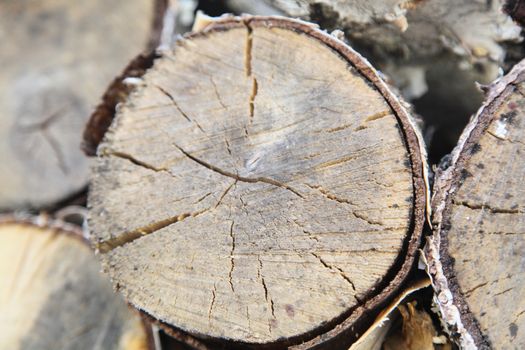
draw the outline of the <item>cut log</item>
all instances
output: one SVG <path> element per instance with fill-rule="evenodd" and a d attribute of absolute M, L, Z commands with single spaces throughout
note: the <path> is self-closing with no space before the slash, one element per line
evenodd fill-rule
<path fill-rule="evenodd" d="M 88 164 L 80 149 L 81 133 L 88 118 L 105 88 L 118 71 L 137 53 L 156 44 L 164 0 L 72 1 L 65 0 L 23 1 L 0 0 L 0 33 L 2 70 L 0 74 L 0 185 L 0 209 L 47 206 L 72 195 L 87 184 L 88 174 Z"/>
<path fill-rule="evenodd" d="M 519 349 L 525 347 L 525 293 L 524 284 L 525 276 L 523 254 L 525 247 L 525 195 L 523 185 L 525 173 L 525 131 L 525 61 L 521 61 L 509 74 L 492 85 L 488 91 L 486 102 L 464 131 L 458 146 L 436 174 L 435 192 L 432 203 L 434 210 L 433 220 L 435 228 L 433 237 L 429 240 L 426 252 L 436 294 L 435 300 L 450 332 L 464 349 Z"/>
<path fill-rule="evenodd" d="M 51 222 L 44 217 L 20 220 L 9 217 L 0 217 L 0 307 L 2 311 L 0 315 L 0 349 L 111 349 L 144 350 L 149 347 L 145 325 L 136 311 L 130 308 L 126 304 L 112 289 L 111 283 L 100 272 L 100 265 L 89 246 L 75 227 L 55 221 Z"/>
<path fill-rule="evenodd" d="M 98 148 L 89 198 L 90 226 L 105 269 L 127 301 L 167 326 L 229 345 L 240 344 L 308 347 L 323 344 L 346 346 L 363 331 L 366 318 L 373 322 L 373 310 L 397 291 L 412 266 L 423 226 L 426 195 L 424 158 L 416 131 L 403 104 L 391 93 L 372 67 L 348 46 L 308 23 L 282 18 L 244 16 L 213 20 L 199 32 L 187 36 L 154 62 L 125 102 L 119 106 L 115 119 Z"/>

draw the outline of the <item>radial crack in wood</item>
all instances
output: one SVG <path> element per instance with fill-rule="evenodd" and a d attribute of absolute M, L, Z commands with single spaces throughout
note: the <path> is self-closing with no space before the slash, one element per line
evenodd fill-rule
<path fill-rule="evenodd" d="M 347 346 L 368 323 L 374 307 L 394 294 L 412 265 L 424 221 L 425 194 L 424 161 L 416 131 L 405 109 L 368 64 L 348 46 L 305 22 L 279 18 L 244 17 L 215 20 L 200 32 L 185 36 L 155 61 L 117 113 L 98 150 L 90 196 L 90 227 L 106 271 L 129 302 L 169 327 L 228 344 L 310 347 L 316 345 Z"/>
<path fill-rule="evenodd" d="M 296 190 L 287 185 L 272 179 L 264 177 L 257 177 L 253 178 L 247 177 L 243 177 L 225 170 L 223 170 L 196 157 L 191 155 L 179 146 L 175 144 L 173 145 L 178 149 L 187 157 L 193 161 L 207 168 L 224 176 L 230 177 L 238 181 L 253 183 L 261 182 L 270 184 L 290 191 L 296 195 L 302 198 L 304 197 Z"/>
<path fill-rule="evenodd" d="M 451 155 L 451 164 L 436 174 L 435 193 L 433 199 L 435 231 L 427 246 L 426 253 L 436 294 L 435 300 L 442 316 L 455 340 L 465 349 L 498 349 L 523 348 L 525 344 L 525 318 L 520 317 L 525 309 L 525 299 L 523 259 L 525 248 L 524 232 L 525 227 L 523 179 L 525 175 L 525 162 L 523 156 L 525 152 L 525 98 L 520 92 L 525 86 L 525 63 L 523 60 L 507 75 L 488 88 L 486 102 L 464 131 L 459 144 Z"/>

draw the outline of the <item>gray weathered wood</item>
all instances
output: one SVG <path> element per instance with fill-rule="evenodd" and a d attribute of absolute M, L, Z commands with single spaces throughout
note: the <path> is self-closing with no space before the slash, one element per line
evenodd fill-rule
<path fill-rule="evenodd" d="M 425 200 L 424 165 L 416 133 L 403 106 L 378 77 L 373 68 L 342 42 L 303 22 L 278 18 L 242 17 L 213 21 L 200 32 L 186 37 L 158 59 L 137 84 L 137 88 L 121 106 L 98 151 L 89 201 L 91 228 L 106 271 L 129 302 L 164 323 L 196 335 L 253 344 L 292 344 L 311 339 L 303 348 L 328 341 L 347 330 L 343 343 L 358 337 L 359 328 L 352 329 L 366 312 L 397 290 L 412 264 L 423 221 Z"/>
<path fill-rule="evenodd" d="M 402 26 L 406 26 L 406 18 L 407 10 L 417 6 L 420 1 L 416 0 L 357 0 L 349 1 L 327 0 L 301 0 L 297 1 L 293 0 L 264 0 L 268 3 L 271 4 L 285 13 L 291 16 L 303 18 L 307 18 L 311 20 L 317 20 L 328 25 L 335 26 L 342 28 L 360 27 L 380 23 L 392 23 Z M 251 0 L 254 3 L 258 2 Z"/>
<path fill-rule="evenodd" d="M 525 175 L 525 113 L 525 62 L 521 61 L 508 75 L 496 82 L 489 88 L 484 105 L 465 130 L 455 151 L 438 172 L 433 200 L 435 232 L 427 247 L 427 256 L 436 291 L 436 300 L 443 318 L 459 343 L 466 349 L 522 349 L 525 345 L 525 291 L 524 287 L 525 217 L 524 213 L 525 197 L 523 182 Z"/>
<path fill-rule="evenodd" d="M 120 69 L 135 55 L 145 49 L 151 37 L 156 4 L 153 0 L 85 1 L 53 0 L 35 1 L 24 0 L 18 1 L 0 0 L 0 60 L 2 64 L 0 75 L 0 183 L 0 209 L 45 206 L 71 195 L 86 185 L 88 176 L 88 163 L 80 148 L 81 133 L 88 118 L 106 86 Z"/>

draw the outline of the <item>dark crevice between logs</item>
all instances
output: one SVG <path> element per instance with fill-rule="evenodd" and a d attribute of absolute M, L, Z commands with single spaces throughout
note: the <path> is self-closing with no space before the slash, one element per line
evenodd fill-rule
<path fill-rule="evenodd" d="M 525 26 L 525 0 L 506 0 L 503 4 L 502 9 L 505 13 L 509 15 L 515 22 L 522 26 Z"/>

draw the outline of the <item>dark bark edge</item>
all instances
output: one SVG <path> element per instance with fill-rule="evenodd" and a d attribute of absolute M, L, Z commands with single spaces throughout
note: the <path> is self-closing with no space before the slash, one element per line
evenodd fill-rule
<path fill-rule="evenodd" d="M 502 8 L 503 12 L 510 16 L 513 20 L 521 26 L 525 26 L 525 0 L 508 0 L 504 2 Z"/>

